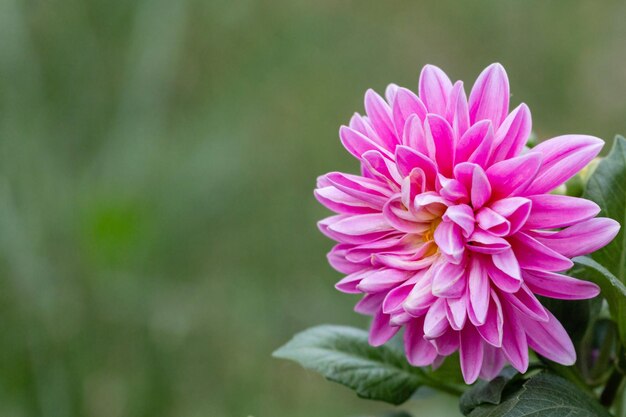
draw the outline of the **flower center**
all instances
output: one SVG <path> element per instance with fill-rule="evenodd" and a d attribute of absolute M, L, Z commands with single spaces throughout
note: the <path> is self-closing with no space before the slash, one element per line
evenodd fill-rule
<path fill-rule="evenodd" d="M 434 233 L 439 224 L 440 224 L 442 220 L 439 216 L 438 218 L 434 219 L 431 224 L 429 229 L 423 234 L 423 241 L 426 242 L 434 241 Z"/>

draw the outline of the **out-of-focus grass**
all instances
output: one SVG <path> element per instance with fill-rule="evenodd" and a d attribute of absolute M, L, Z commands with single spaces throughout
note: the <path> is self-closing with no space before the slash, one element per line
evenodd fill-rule
<path fill-rule="evenodd" d="M 440 2 L 274 1 L 62 0 L 32 1 L 4 0 L 0 7 L 0 416 L 242 416 L 303 417 L 360 415 L 385 409 L 383 405 L 365 402 L 297 366 L 271 359 L 270 352 L 297 331 L 311 325 L 328 322 L 365 326 L 367 321 L 351 312 L 353 300 L 332 289 L 339 276 L 326 265 L 323 255 L 332 245 L 317 233 L 314 222 L 326 214 L 311 198 L 315 176 L 330 170 L 355 170 L 356 165 L 340 147 L 335 133 L 354 111 L 362 111 L 362 93 L 370 86 L 380 90 L 391 81 L 415 88 L 420 65 L 436 62 L 469 86 L 481 67 L 500 60 L 510 72 L 514 105 L 525 100 L 531 107 L 538 137 L 581 131 L 606 138 L 626 129 L 626 4 L 621 2 L 511 1 Z M 457 407 L 450 398 L 434 397 L 418 405 L 419 415 L 453 415 Z"/>

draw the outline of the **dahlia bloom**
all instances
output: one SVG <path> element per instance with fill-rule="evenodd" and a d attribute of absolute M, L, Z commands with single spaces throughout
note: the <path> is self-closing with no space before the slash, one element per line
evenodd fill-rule
<path fill-rule="evenodd" d="M 403 327 L 406 357 L 413 366 L 439 365 L 444 358 L 458 350 L 464 379 L 469 384 L 479 378 L 492 379 L 507 362 L 521 372 L 528 370 L 529 347 L 545 357 L 568 366 L 575 362 L 576 354 L 570 338 L 558 320 L 540 302 L 536 296 L 573 300 L 591 298 L 599 294 L 599 288 L 593 283 L 561 274 L 573 266 L 570 258 L 590 253 L 609 243 L 618 232 L 619 224 L 608 218 L 593 218 L 601 211 L 595 203 L 584 199 L 549 193 L 585 167 L 600 151 L 604 141 L 587 135 L 565 135 L 548 140 L 529 150 L 524 147 L 531 131 L 531 114 L 524 103 L 509 113 L 509 83 L 503 66 L 494 63 L 480 74 L 467 100 L 461 80 L 453 84 L 443 71 L 433 65 L 424 66 L 419 79 L 419 95 L 392 84 L 386 90 L 386 100 L 369 89 L 365 96 L 366 117 L 357 114 L 338 132 L 345 148 L 360 161 L 361 175 L 332 172 L 319 177 L 314 195 L 325 206 L 338 214 L 319 221 L 319 229 L 338 243 L 327 256 L 333 268 L 346 275 L 335 287 L 342 292 L 365 294 L 354 310 L 373 317 L 369 340 L 375 346 L 384 344 Z"/>

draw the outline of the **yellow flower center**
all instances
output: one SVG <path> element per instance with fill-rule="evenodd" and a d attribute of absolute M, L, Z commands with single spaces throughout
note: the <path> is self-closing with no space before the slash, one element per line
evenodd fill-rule
<path fill-rule="evenodd" d="M 431 224 L 429 229 L 423 234 L 423 241 L 425 242 L 429 242 L 434 240 L 434 233 L 436 229 L 441 222 L 441 218 L 436 218 Z"/>

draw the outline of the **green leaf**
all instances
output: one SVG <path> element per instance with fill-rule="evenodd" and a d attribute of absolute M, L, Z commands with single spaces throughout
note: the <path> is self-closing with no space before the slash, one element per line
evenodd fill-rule
<path fill-rule="evenodd" d="M 542 372 L 528 379 L 520 386 L 512 384 L 503 390 L 504 400 L 498 405 L 484 404 L 477 407 L 468 415 L 472 417 L 592 417 L 610 417 L 609 412 L 592 398 L 565 379 L 548 373 Z"/>
<path fill-rule="evenodd" d="M 502 374 L 490 381 L 485 381 L 481 380 L 474 385 L 461 396 L 459 406 L 461 411 L 464 415 L 468 415 L 475 408 L 483 404 L 492 404 L 496 405 L 500 403 L 502 399 L 502 394 L 504 389 L 507 384 L 516 373 L 509 368 L 505 368 L 505 370 Z"/>
<path fill-rule="evenodd" d="M 625 346 L 626 344 L 626 286 L 605 267 L 589 257 L 581 256 L 573 259 L 576 266 L 572 271 L 571 275 L 592 281 L 598 285 L 601 289 L 602 294 L 608 302 L 612 317 L 616 321 L 620 338 Z"/>
<path fill-rule="evenodd" d="M 610 270 L 622 283 L 626 283 L 626 235 L 624 229 L 626 222 L 626 139 L 620 136 L 616 136 L 611 152 L 599 164 L 589 179 L 585 190 L 584 197 L 597 203 L 601 208 L 601 216 L 613 218 L 620 223 L 622 227 L 615 239 L 603 248 L 595 252 L 592 256 L 596 261 Z"/>
<path fill-rule="evenodd" d="M 369 345 L 367 332 L 359 329 L 344 326 L 322 325 L 304 331 L 296 335 L 293 339 L 273 353 L 274 357 L 293 360 L 308 369 L 315 370 L 328 379 L 354 389 L 359 396 L 364 398 L 384 401 L 395 405 L 403 403 L 424 383 L 425 376 L 422 369 L 411 367 L 405 359 L 402 351 L 388 346 L 374 347 Z"/>

